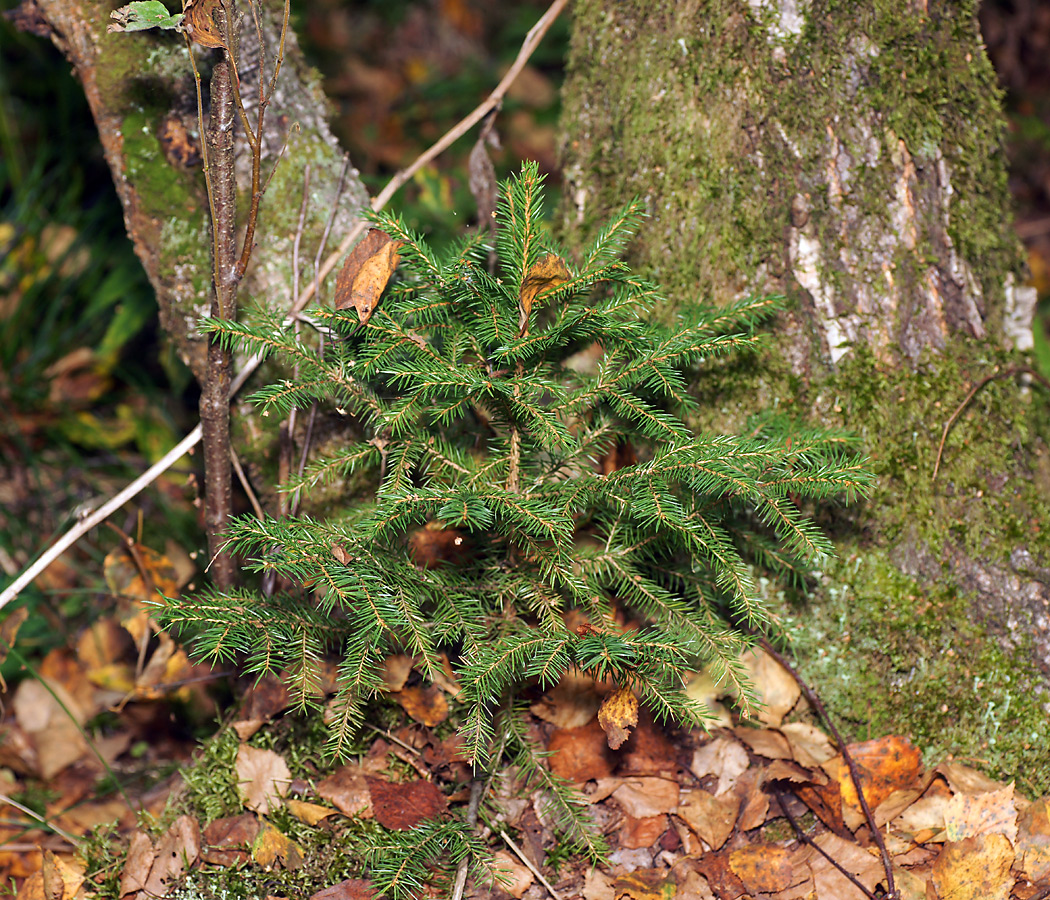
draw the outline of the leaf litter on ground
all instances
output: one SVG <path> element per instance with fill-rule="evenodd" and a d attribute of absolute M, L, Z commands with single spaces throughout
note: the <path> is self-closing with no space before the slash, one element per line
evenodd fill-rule
<path fill-rule="evenodd" d="M 157 740 L 156 726 L 173 694 L 214 711 L 206 692 L 188 681 L 205 674 L 149 617 L 150 593 L 178 591 L 179 577 L 168 559 L 136 544 L 110 554 L 105 571 L 118 608 L 85 631 L 74 648 L 53 650 L 39 665 L 39 679 L 26 678 L 6 696 L 0 752 L 0 793 L 9 798 L 45 786 L 50 799 L 41 817 L 77 838 L 110 821 L 121 834 L 119 898 L 168 897 L 189 871 L 235 867 L 292 871 L 305 865 L 307 851 L 289 831 L 289 821 L 334 835 L 369 820 L 384 830 L 407 832 L 465 810 L 472 775 L 447 724 L 459 690 L 444 659 L 435 684 L 424 682 L 411 656 L 392 656 L 383 663 L 386 691 L 403 712 L 402 725 L 374 736 L 362 758 L 296 779 L 281 751 L 248 743 L 289 712 L 290 694 L 278 677 L 262 677 L 247 690 L 231 726 L 239 744 L 230 763 L 241 811 L 209 821 L 185 814 L 167 818 L 165 828 L 143 828 L 143 809 L 160 822 L 180 779 L 163 779 L 132 801 L 97 795 L 104 762 L 116 774 L 127 774 L 135 746 L 153 762 L 186 762 L 193 748 L 172 738 Z M 842 754 L 818 726 L 790 673 L 759 649 L 744 661 L 765 704 L 755 722 L 732 722 L 720 691 L 700 674 L 695 683 L 722 725 L 709 732 L 666 730 L 626 696 L 630 689 L 573 672 L 532 700 L 530 736 L 550 753 L 546 763 L 555 775 L 576 787 L 611 849 L 606 866 L 595 869 L 563 852 L 541 797 L 522 791 L 520 775 L 509 768 L 489 783 L 489 817 L 479 828 L 501 880 L 468 885 L 465 897 L 540 899 L 548 894 L 537 873 L 545 877 L 559 897 L 587 900 L 736 900 L 743 897 L 845 899 L 881 896 L 886 875 Z M 902 736 L 890 735 L 848 746 L 904 900 L 1035 900 L 1050 883 L 1050 797 L 1031 801 L 954 759 L 925 770 L 919 750 Z M 22 900 L 69 900 L 94 896 L 98 887 L 75 848 L 22 812 L 1 823 L 0 873 L 19 884 Z M 311 900 L 372 897 L 367 870 L 318 886 Z M 86 733 L 84 725 L 107 709 L 121 709 L 120 726 L 103 735 Z M 319 675 L 319 700 L 335 693 L 338 673 L 328 666 Z M 797 822 L 808 837 L 802 842 L 788 822 Z"/>

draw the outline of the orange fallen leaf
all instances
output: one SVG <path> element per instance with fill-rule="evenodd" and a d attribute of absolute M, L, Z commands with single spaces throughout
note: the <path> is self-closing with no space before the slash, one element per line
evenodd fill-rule
<path fill-rule="evenodd" d="M 661 815 L 638 817 L 628 815 L 624 817 L 619 836 L 619 846 L 626 849 L 638 849 L 652 846 L 664 833 L 667 829 L 667 815 Z"/>
<path fill-rule="evenodd" d="M 932 880 L 940 900 L 1006 900 L 1010 896 L 1013 880 L 1008 873 L 1015 857 L 1008 838 L 1000 834 L 984 834 L 946 844 L 933 866 Z"/>
<path fill-rule="evenodd" d="M 302 848 L 270 823 L 264 819 L 261 823 L 260 832 L 253 844 L 251 853 L 254 861 L 264 868 L 271 869 L 279 862 L 287 869 L 291 870 L 299 868 L 303 863 L 304 857 Z"/>
<path fill-rule="evenodd" d="M 409 716 L 416 721 L 428 727 L 434 727 L 445 721 L 449 715 L 449 705 L 443 693 L 433 685 L 423 686 L 418 685 L 404 688 L 396 694 L 395 698 Z"/>
<path fill-rule="evenodd" d="M 345 815 L 351 817 L 357 816 L 367 818 L 372 816 L 372 805 L 369 786 L 364 773 L 358 764 L 351 763 L 343 766 L 331 775 L 321 781 L 317 786 L 317 795 L 332 803 Z"/>
<path fill-rule="evenodd" d="M 606 733 L 608 744 L 611 749 L 617 749 L 630 737 L 630 729 L 638 724 L 638 701 L 631 688 L 621 687 L 604 698 L 598 713 L 598 722 Z"/>
<path fill-rule="evenodd" d="M 1035 883 L 1050 878 L 1050 797 L 1044 796 L 1030 805 L 1020 816 L 1016 850 L 1017 859 L 1029 881 Z"/>
<path fill-rule="evenodd" d="M 915 786 L 922 772 L 922 753 L 905 737 L 889 736 L 858 744 L 850 745 L 848 749 L 857 769 L 869 808 L 873 809 L 895 791 Z M 851 830 L 860 826 L 865 820 L 849 770 L 840 757 L 824 764 L 825 771 L 838 782 L 841 795 L 843 820 Z"/>
<path fill-rule="evenodd" d="M 548 742 L 549 759 L 548 763 L 553 773 L 571 783 L 577 783 L 604 778 L 612 774 L 615 760 L 609 749 L 605 733 L 595 719 L 583 727 L 554 729 Z"/>
<path fill-rule="evenodd" d="M 531 312 L 536 301 L 539 297 L 569 281 L 572 277 L 564 261 L 554 253 L 548 253 L 535 260 L 526 272 L 521 284 L 519 295 L 519 333 L 521 337 L 528 334 Z"/>
<path fill-rule="evenodd" d="M 400 259 L 399 250 L 404 242 L 392 240 L 385 232 L 372 227 L 347 257 L 337 277 L 335 293 L 335 306 L 336 310 L 356 309 L 361 324 L 366 325 L 377 307 L 384 290 Z"/>
<path fill-rule="evenodd" d="M 337 813 L 336 810 L 321 805 L 295 799 L 287 799 L 285 803 L 290 813 L 302 822 L 312 826 Z"/>
<path fill-rule="evenodd" d="M 771 893 L 783 890 L 802 879 L 796 877 L 792 870 L 790 851 L 778 846 L 757 844 L 740 848 L 729 853 L 728 860 L 731 870 L 744 884 L 749 892 L 756 893 L 760 892 Z"/>

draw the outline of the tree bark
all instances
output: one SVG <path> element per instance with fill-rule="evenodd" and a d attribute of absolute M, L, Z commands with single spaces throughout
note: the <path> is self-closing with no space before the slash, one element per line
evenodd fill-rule
<path fill-rule="evenodd" d="M 197 322 L 210 311 L 211 272 L 206 198 L 200 164 L 200 142 L 194 85 L 184 37 L 171 33 L 108 34 L 106 30 L 113 4 L 92 0 L 26 0 L 20 9 L 40 33 L 44 29 L 70 61 L 85 90 L 123 209 L 127 230 L 157 294 L 161 323 L 198 379 L 202 381 L 207 365 L 207 344 L 198 333 Z M 300 242 L 311 261 L 337 196 L 344 155 L 328 128 L 326 102 L 316 74 L 304 62 L 294 34 L 287 35 L 284 62 L 263 135 L 263 176 L 275 171 L 262 202 L 256 250 L 241 290 L 255 302 L 277 310 L 290 305 L 293 243 L 298 226 L 304 167 L 311 164 L 311 199 Z M 281 20 L 269 4 L 260 4 L 265 50 L 261 67 L 259 47 L 250 15 L 244 28 L 239 62 L 244 103 L 253 122 L 259 73 L 270 78 Z M 368 198 L 355 169 L 348 174 L 331 234 L 338 240 L 349 231 Z M 241 139 L 237 141 L 238 188 L 250 192 L 250 155 Z"/>
<path fill-rule="evenodd" d="M 938 481 L 931 480 L 943 425 L 971 384 L 1030 349 L 1034 291 L 1021 286 L 1021 251 L 1010 225 L 999 94 L 975 18 L 977 4 L 811 0 L 579 0 L 561 123 L 566 186 L 558 225 L 570 241 L 582 244 L 610 212 L 634 196 L 644 197 L 650 216 L 631 250 L 632 261 L 667 291 L 666 315 L 693 298 L 725 302 L 746 291 L 787 293 L 792 309 L 775 325 L 776 349 L 760 364 L 728 366 L 698 377 L 698 391 L 713 401 L 706 426 L 737 429 L 761 405 L 861 434 L 881 481 L 874 497 L 846 521 L 837 515 L 843 561 L 820 572 L 797 647 L 809 676 L 830 691 L 837 711 L 870 728 L 912 729 L 931 746 L 963 739 L 966 749 L 1007 769 L 1028 753 L 1031 720 L 1045 741 L 1045 683 L 1050 671 L 1050 550 L 1045 523 L 1048 470 L 1044 401 L 1015 380 L 995 381 L 976 396 L 949 436 Z M 1010 732 L 1012 758 L 998 753 Z M 790 624 L 798 611 L 784 606 Z"/>

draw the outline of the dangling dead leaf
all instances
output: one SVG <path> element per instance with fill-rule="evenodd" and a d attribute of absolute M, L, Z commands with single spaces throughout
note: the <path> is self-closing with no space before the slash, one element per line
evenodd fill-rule
<path fill-rule="evenodd" d="M 238 778 L 238 792 L 247 808 L 264 815 L 281 805 L 281 800 L 287 792 L 291 781 L 291 773 L 284 759 L 275 752 L 246 745 L 239 746 L 235 767 Z"/>
<path fill-rule="evenodd" d="M 423 820 L 438 817 L 447 810 L 447 799 L 432 782 L 422 780 L 402 783 L 394 783 L 376 778 L 367 779 L 373 809 L 376 820 L 385 827 L 392 830 L 410 830 Z"/>
<path fill-rule="evenodd" d="M 563 260 L 552 252 L 537 258 L 526 272 L 521 285 L 519 296 L 519 336 L 528 335 L 531 313 L 536 300 L 544 294 L 569 281 L 572 276 Z"/>
<path fill-rule="evenodd" d="M 1008 874 L 1014 859 L 1014 852 L 1007 838 L 1000 834 L 986 834 L 967 838 L 958 842 L 946 844 L 933 866 L 932 883 L 936 888 L 939 900 L 1007 900 L 1011 893 L 1012 881 Z"/>
<path fill-rule="evenodd" d="M 429 727 L 434 727 L 445 721 L 449 714 L 449 705 L 443 693 L 433 685 L 423 686 L 418 685 L 404 688 L 395 695 L 395 699 L 412 719 Z"/>
<path fill-rule="evenodd" d="M 494 166 L 486 148 L 486 144 L 496 150 L 500 149 L 499 138 L 494 128 L 495 117 L 490 115 L 482 129 L 468 159 L 469 187 L 478 207 L 478 230 L 483 231 L 495 226 L 494 218 L 498 188 Z"/>
<path fill-rule="evenodd" d="M 210 48 L 226 48 L 226 43 L 214 18 L 214 12 L 221 7 L 220 0 L 187 0 L 184 10 L 184 17 L 183 24 L 193 41 Z"/>
<path fill-rule="evenodd" d="M 622 687 L 608 695 L 602 703 L 598 713 L 598 721 L 606 734 L 609 747 L 616 750 L 630 737 L 630 729 L 638 724 L 638 701 L 630 687 Z"/>
<path fill-rule="evenodd" d="M 363 239 L 358 243 L 347 257 L 338 275 L 335 293 L 335 306 L 336 310 L 356 309 L 361 324 L 366 325 L 377 306 L 384 290 L 400 259 L 399 250 L 404 242 L 392 240 L 385 232 L 375 228 L 370 228 Z"/>

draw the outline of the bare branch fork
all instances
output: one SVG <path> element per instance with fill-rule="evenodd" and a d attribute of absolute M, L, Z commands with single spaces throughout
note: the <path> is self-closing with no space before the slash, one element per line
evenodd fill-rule
<path fill-rule="evenodd" d="M 0 610 L 10 603 L 57 558 L 90 530 L 101 523 L 155 481 L 202 441 L 202 424 L 198 425 L 160 460 L 111 499 L 80 520 L 29 566 L 0 595 Z M 498 108 L 511 85 L 531 57 L 551 25 L 567 4 L 569 0 L 555 0 L 528 33 L 514 62 L 502 80 L 482 103 L 449 131 L 407 168 L 396 174 L 371 204 L 373 211 L 383 209 L 396 192 L 421 168 L 450 146 L 493 110 Z M 366 228 L 363 220 L 343 240 L 337 249 L 326 258 L 287 315 L 286 323 L 291 324 L 295 317 L 315 296 L 323 280 L 327 277 Z M 235 395 L 261 363 L 261 359 L 253 355 L 230 383 L 229 396 Z"/>

